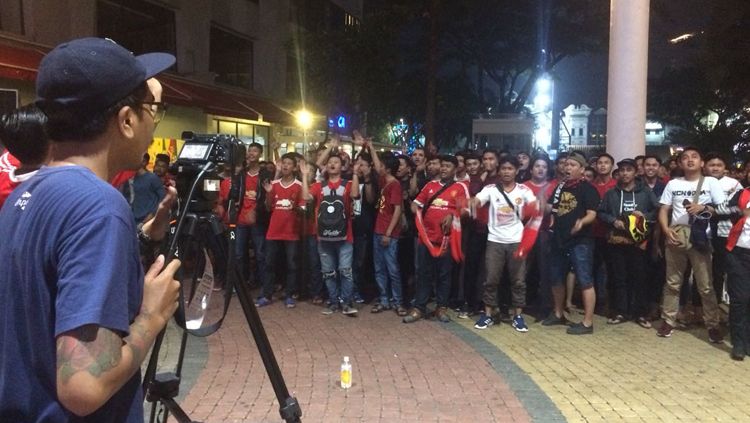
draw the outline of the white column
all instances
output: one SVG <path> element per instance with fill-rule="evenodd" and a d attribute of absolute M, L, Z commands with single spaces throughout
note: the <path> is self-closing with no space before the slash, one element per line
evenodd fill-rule
<path fill-rule="evenodd" d="M 631 158 L 645 153 L 645 131 L 648 55 L 649 21 L 650 0 L 611 0 L 610 23 L 609 63 L 607 117 L 607 151 L 619 161 L 624 158 Z"/>

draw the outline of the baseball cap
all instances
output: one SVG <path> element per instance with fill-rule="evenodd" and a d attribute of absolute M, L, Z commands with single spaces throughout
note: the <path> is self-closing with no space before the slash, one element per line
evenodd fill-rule
<path fill-rule="evenodd" d="M 635 160 L 633 159 L 627 158 L 622 160 L 617 163 L 618 168 L 625 166 L 630 166 L 637 169 L 637 164 Z"/>
<path fill-rule="evenodd" d="M 101 110 L 114 104 L 125 97 L 148 79 L 172 66 L 175 62 L 175 57 L 167 53 L 151 53 L 135 56 L 129 51 L 110 39 L 89 37 L 73 40 L 60 44 L 48 53 L 41 61 L 36 82 L 37 104 L 42 108 L 53 105 L 87 112 Z"/>
<path fill-rule="evenodd" d="M 567 159 L 572 160 L 573 160 L 579 163 L 581 167 L 586 167 L 588 164 L 585 158 L 582 154 L 575 152 L 573 152 L 568 155 Z"/>

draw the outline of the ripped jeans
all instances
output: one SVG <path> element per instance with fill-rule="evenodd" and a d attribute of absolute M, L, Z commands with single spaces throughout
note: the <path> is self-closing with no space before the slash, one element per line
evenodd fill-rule
<path fill-rule="evenodd" d="M 320 258 L 322 277 L 328 291 L 329 299 L 329 303 L 335 304 L 338 298 L 342 303 L 351 305 L 352 301 L 353 289 L 352 263 L 353 255 L 353 247 L 352 243 L 345 241 L 318 241 L 318 250 Z"/>

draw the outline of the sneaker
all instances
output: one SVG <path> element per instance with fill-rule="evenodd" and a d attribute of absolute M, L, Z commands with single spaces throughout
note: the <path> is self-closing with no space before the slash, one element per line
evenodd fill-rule
<path fill-rule="evenodd" d="M 402 322 L 405 323 L 412 323 L 422 319 L 422 312 L 418 309 L 413 307 L 403 319 Z"/>
<path fill-rule="evenodd" d="M 710 342 L 713 343 L 720 344 L 718 343 L 723 343 L 724 339 L 723 334 L 722 334 L 720 329 L 718 328 L 710 328 L 708 331 L 708 337 Z"/>
<path fill-rule="evenodd" d="M 451 321 L 450 317 L 448 313 L 448 308 L 446 307 L 440 307 L 435 311 L 435 315 L 438 320 L 443 323 L 447 323 Z"/>
<path fill-rule="evenodd" d="M 572 325 L 567 329 L 566 334 L 577 335 L 593 334 L 594 331 L 593 326 L 586 326 L 582 323 L 577 323 Z"/>
<path fill-rule="evenodd" d="M 335 313 L 339 309 L 337 305 L 335 304 L 331 304 L 327 306 L 327 307 L 323 309 L 321 313 L 325 315 L 330 315 Z"/>
<path fill-rule="evenodd" d="M 324 303 L 324 299 L 323 298 L 319 296 L 315 296 L 311 301 L 313 305 L 321 305 Z"/>
<path fill-rule="evenodd" d="M 476 322 L 474 326 L 474 328 L 482 330 L 488 328 L 488 327 L 493 325 L 494 323 L 493 319 L 488 315 L 482 313 L 479 318 Z"/>
<path fill-rule="evenodd" d="M 518 315 L 514 317 L 512 322 L 512 326 L 516 331 L 521 332 L 528 332 L 528 328 L 522 315 Z"/>
<path fill-rule="evenodd" d="M 387 309 L 383 304 L 379 303 L 376 303 L 371 309 L 371 313 L 379 313 Z"/>
<path fill-rule="evenodd" d="M 354 302 L 358 304 L 362 304 L 366 302 L 365 301 L 361 296 L 360 294 L 356 294 L 354 297 Z"/>
<path fill-rule="evenodd" d="M 347 304 L 348 305 L 344 305 L 342 310 L 342 314 L 352 317 L 357 315 L 358 311 L 355 307 L 352 306 Z"/>
<path fill-rule="evenodd" d="M 403 317 L 407 315 L 408 313 L 408 309 L 401 305 L 399 305 L 395 310 L 397 315 L 401 317 Z"/>
<path fill-rule="evenodd" d="M 661 326 L 657 331 L 657 336 L 667 338 L 671 336 L 673 332 L 674 328 L 673 326 L 665 322 L 661 325 Z"/>
<path fill-rule="evenodd" d="M 460 311 L 457 316 L 457 318 L 462 319 L 467 319 L 470 317 L 468 311 Z"/>
<path fill-rule="evenodd" d="M 286 308 L 295 308 L 296 306 L 296 302 L 293 296 L 292 297 L 288 297 L 285 301 Z"/>
<path fill-rule="evenodd" d="M 271 300 L 265 297 L 259 297 L 255 302 L 255 306 L 258 307 L 258 308 L 267 306 L 271 304 Z"/>
<path fill-rule="evenodd" d="M 562 325 L 566 325 L 568 323 L 566 318 L 564 316 L 558 317 L 553 313 L 555 312 L 551 312 L 541 323 L 541 325 L 546 326 Z"/>
<path fill-rule="evenodd" d="M 730 356 L 732 360 L 739 361 L 743 361 L 746 354 L 746 350 L 742 344 L 734 344 L 731 351 Z"/>

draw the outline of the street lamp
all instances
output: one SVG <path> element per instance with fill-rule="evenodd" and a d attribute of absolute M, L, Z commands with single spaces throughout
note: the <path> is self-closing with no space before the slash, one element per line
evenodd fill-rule
<path fill-rule="evenodd" d="M 312 113 L 305 109 L 301 109 L 295 112 L 295 117 L 297 124 L 303 131 L 303 144 L 306 152 L 307 151 L 308 145 L 307 138 L 308 130 L 312 128 L 314 120 L 314 117 Z"/>
<path fill-rule="evenodd" d="M 296 121 L 300 128 L 306 131 L 312 127 L 314 118 L 312 114 L 308 110 L 302 109 L 295 113 Z"/>

